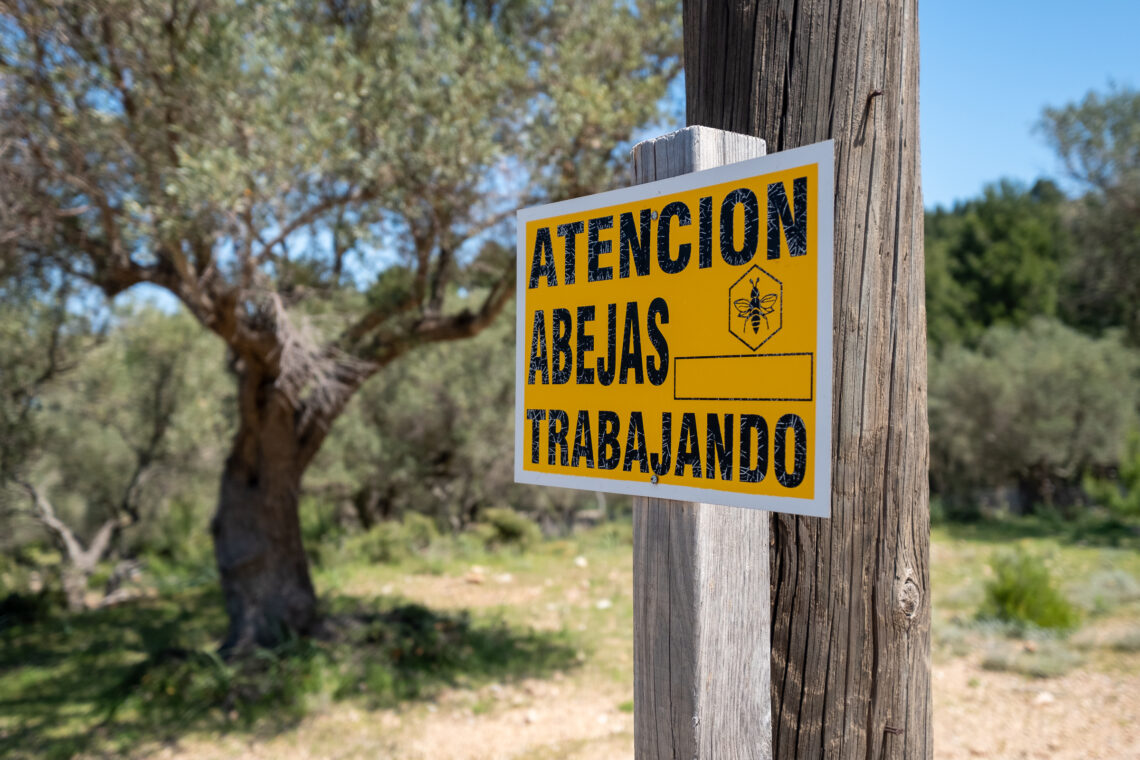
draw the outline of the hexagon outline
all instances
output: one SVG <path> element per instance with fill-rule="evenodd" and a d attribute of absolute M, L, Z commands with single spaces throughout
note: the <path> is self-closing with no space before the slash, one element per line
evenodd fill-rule
<path fill-rule="evenodd" d="M 729 318 L 728 327 L 730 334 L 754 352 L 758 350 L 781 330 L 783 326 L 783 306 L 784 302 L 783 283 L 769 272 L 754 264 L 728 287 Z M 758 343 L 754 345 L 736 331 L 733 326 L 733 318 L 738 317 L 733 306 L 733 300 L 732 292 L 742 281 L 746 280 L 753 269 L 770 279 L 779 287 L 779 317 L 778 326 L 770 332 Z"/>

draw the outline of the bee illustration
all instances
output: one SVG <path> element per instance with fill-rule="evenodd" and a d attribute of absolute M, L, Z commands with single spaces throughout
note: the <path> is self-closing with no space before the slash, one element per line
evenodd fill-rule
<path fill-rule="evenodd" d="M 749 298 L 736 299 L 733 303 L 739 316 L 746 320 L 746 325 L 750 323 L 754 333 L 758 334 L 761 320 L 763 320 L 766 327 L 770 327 L 767 316 L 774 312 L 778 294 L 772 293 L 761 296 L 758 287 L 759 278 L 750 279 L 751 289 Z"/>

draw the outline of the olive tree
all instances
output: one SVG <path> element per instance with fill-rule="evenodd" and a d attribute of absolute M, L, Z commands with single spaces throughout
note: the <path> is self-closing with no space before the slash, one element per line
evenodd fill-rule
<path fill-rule="evenodd" d="M 511 212 L 518 204 L 563 198 L 613 185 L 622 166 L 621 150 L 636 128 L 659 118 L 659 103 L 680 62 L 676 3 L 663 0 L 435 0 L 311 0 L 253 3 L 230 0 L 110 0 L 104 2 L 0 0 L 0 198 L 4 219 L 2 256 L 47 262 L 63 276 L 95 286 L 110 299 L 144 283 L 167 290 L 206 328 L 226 343 L 236 384 L 237 418 L 211 529 L 230 627 L 224 649 L 274 643 L 286 629 L 304 634 L 318 622 L 315 595 L 301 539 L 297 505 L 303 476 L 348 401 L 370 377 L 417 346 L 473 336 L 492 322 L 512 295 L 514 264 L 506 246 Z"/>

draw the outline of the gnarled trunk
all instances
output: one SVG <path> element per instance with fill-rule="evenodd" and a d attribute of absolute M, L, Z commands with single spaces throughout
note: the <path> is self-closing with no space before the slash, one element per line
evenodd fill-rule
<path fill-rule="evenodd" d="M 298 510 L 301 479 L 309 460 L 295 426 L 296 412 L 283 394 L 271 388 L 249 395 L 249 378 L 242 378 L 241 424 L 223 472 L 217 511 L 211 525 L 220 580 L 230 624 L 222 651 L 244 650 L 254 646 L 271 646 L 280 642 L 287 631 L 302 634 L 311 632 L 317 621 L 316 599 L 302 542 Z"/>

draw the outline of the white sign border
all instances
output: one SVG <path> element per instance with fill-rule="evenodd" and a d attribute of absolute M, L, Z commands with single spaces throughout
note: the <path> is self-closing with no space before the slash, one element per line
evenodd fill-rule
<path fill-rule="evenodd" d="M 615 493 L 691 502 L 711 503 L 814 517 L 830 517 L 831 498 L 832 424 L 834 231 L 834 140 L 830 140 L 735 163 L 620 189 L 519 210 L 517 214 L 516 357 L 516 379 L 514 480 L 519 483 Z M 694 189 L 783 171 L 810 164 L 818 164 L 818 281 L 817 304 L 826 307 L 817 313 L 817 370 L 815 378 L 816 420 L 814 497 L 807 499 L 799 497 L 741 493 L 701 487 L 635 481 L 529 471 L 524 469 L 525 433 L 524 380 L 527 340 L 525 318 L 526 225 L 531 221 L 649 199 Z"/>

